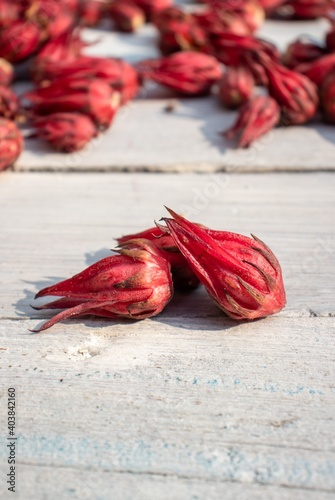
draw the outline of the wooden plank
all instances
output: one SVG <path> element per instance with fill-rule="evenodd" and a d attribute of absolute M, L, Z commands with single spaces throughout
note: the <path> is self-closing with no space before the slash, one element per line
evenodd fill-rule
<path fill-rule="evenodd" d="M 191 99 L 176 99 L 174 94 L 149 83 L 142 91 L 138 98 L 120 110 L 110 130 L 94 141 L 82 152 L 69 155 L 56 153 L 45 143 L 36 139 L 26 139 L 25 150 L 15 166 L 16 170 L 88 171 L 92 170 L 115 171 L 130 171 L 199 172 L 210 172 L 224 170 L 236 171 L 309 170 L 333 170 L 335 166 L 335 144 L 333 127 L 320 123 L 314 123 L 307 126 L 278 128 L 256 143 L 248 150 L 236 150 L 234 144 L 224 139 L 220 133 L 232 125 L 237 113 L 222 109 L 216 96 Z M 131 62 L 159 55 L 157 48 L 157 34 L 153 26 L 147 25 L 136 35 L 124 35 L 110 32 L 110 27 L 84 31 L 87 41 L 100 40 L 86 51 L 92 54 L 123 57 Z M 274 42 L 283 50 L 288 43 L 302 34 L 307 34 L 321 42 L 329 26 L 325 20 L 297 22 L 267 21 L 257 35 Z M 175 112 L 168 114 L 163 110 L 173 98 L 176 104 Z M 24 91 L 19 85 L 18 92 Z"/>
<path fill-rule="evenodd" d="M 271 318 L 252 324 L 237 324 L 229 320 L 200 318 L 196 321 L 163 317 L 136 323 L 81 320 L 58 326 L 43 335 L 26 335 L 27 328 L 33 325 L 33 321 L 2 321 L 0 330 L 1 354 L 1 382 L 4 389 L 13 385 L 17 392 L 17 426 L 19 467 L 51 467 L 57 470 L 99 471 L 134 474 L 140 485 L 144 474 L 184 481 L 210 482 L 214 491 L 221 491 L 223 483 L 235 482 L 246 486 L 246 492 L 253 485 L 278 487 L 277 498 L 284 487 L 291 490 L 292 499 L 296 488 L 317 494 L 335 492 L 334 403 L 334 318 L 305 318 L 298 321 L 287 318 Z M 65 488 L 67 484 L 60 471 L 59 484 Z M 0 451 L 1 463 L 7 457 L 3 447 Z"/>
<path fill-rule="evenodd" d="M 17 391 L 18 487 L 20 498 L 85 498 L 112 499 L 189 498 L 221 498 L 224 490 L 226 498 L 327 499 L 335 493 L 334 392 L 334 221 L 333 173 L 308 174 L 174 175 L 143 174 L 37 174 L 5 172 L 0 178 L 1 254 L 0 378 L 1 384 L 0 424 L 6 430 L 6 390 L 13 385 Z M 257 322 L 238 323 L 225 317 L 200 288 L 195 294 L 177 295 L 159 317 L 137 323 L 86 318 L 63 323 L 38 336 L 28 332 L 50 314 L 31 312 L 30 303 L 38 289 L 70 275 L 109 253 L 115 236 L 147 227 L 164 215 L 163 203 L 211 227 L 257 234 L 272 247 L 283 265 L 289 304 L 281 314 Z M 5 478 L 7 449 L 0 446 L 0 497 L 7 499 Z M 92 492 L 94 484 L 101 486 L 101 495 Z"/>

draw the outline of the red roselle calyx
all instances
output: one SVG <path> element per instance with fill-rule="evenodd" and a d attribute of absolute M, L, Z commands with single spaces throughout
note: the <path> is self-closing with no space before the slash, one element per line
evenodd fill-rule
<path fill-rule="evenodd" d="M 250 0 L 208 0 L 206 3 L 210 4 L 211 8 L 219 17 L 228 14 L 234 14 L 242 20 L 248 28 L 249 34 L 257 30 L 263 24 L 265 16 L 264 9 L 258 1 Z"/>
<path fill-rule="evenodd" d="M 137 5 L 133 2 L 129 0 L 114 0 L 108 8 L 111 17 L 114 22 L 116 29 L 123 32 L 135 32 L 139 28 L 145 23 L 145 15 L 142 9 Z"/>
<path fill-rule="evenodd" d="M 133 239 L 142 238 L 149 240 L 160 249 L 166 260 L 170 263 L 174 287 L 179 290 L 186 291 L 194 289 L 199 285 L 199 281 L 189 266 L 185 258 L 181 253 L 175 243 L 172 237 L 164 228 L 158 227 L 154 227 L 138 233 L 127 235 L 117 239 L 117 243 L 122 245 Z"/>
<path fill-rule="evenodd" d="M 0 116 L 9 119 L 15 119 L 18 115 L 20 107 L 19 100 L 15 93 L 8 87 L 0 85 Z"/>
<path fill-rule="evenodd" d="M 320 91 L 320 99 L 321 109 L 323 113 L 325 120 L 329 123 L 335 124 L 335 73 L 330 73 L 322 84 Z"/>
<path fill-rule="evenodd" d="M 236 123 L 229 129 L 224 132 L 224 136 L 230 140 L 237 138 L 237 143 L 239 147 L 248 147 L 256 140 L 268 132 L 278 124 L 280 120 L 280 109 L 275 100 L 268 96 L 256 96 L 248 101 L 240 108 Z"/>
<path fill-rule="evenodd" d="M 289 44 L 282 58 L 284 64 L 291 69 L 296 69 L 300 64 L 309 63 L 316 60 L 325 55 L 325 49 L 316 43 L 309 41 L 299 40 L 299 39 Z"/>
<path fill-rule="evenodd" d="M 8 120 L 4 118 L 0 118 L 0 171 L 12 166 L 20 155 L 23 149 L 23 139 L 21 134 L 19 130 L 13 121 Z"/>
<path fill-rule="evenodd" d="M 101 20 L 103 16 L 104 8 L 104 3 L 100 0 L 81 0 L 79 7 L 79 22 L 83 25 L 88 27 L 92 27 L 97 25 Z"/>
<path fill-rule="evenodd" d="M 331 54 L 325 55 L 314 61 L 309 63 L 299 65 L 294 69 L 304 75 L 311 80 L 319 87 L 329 73 L 335 71 L 335 53 Z"/>
<path fill-rule="evenodd" d="M 235 233 L 205 230 L 170 210 L 171 218 L 163 218 L 176 244 L 199 279 L 205 286 L 209 294 L 221 309 L 231 318 L 239 320 L 249 320 L 264 317 L 279 312 L 285 305 L 286 301 L 281 269 L 278 260 L 270 249 L 260 240 L 254 236 L 250 238 Z"/>
<path fill-rule="evenodd" d="M 36 132 L 34 135 L 50 143 L 53 148 L 59 151 L 66 152 L 72 152 L 80 150 L 97 135 L 97 130 L 90 118 L 79 113 L 55 113 L 42 117 L 37 117 L 33 122 Z"/>
<path fill-rule="evenodd" d="M 273 12 L 276 8 L 285 3 L 286 0 L 258 0 L 260 4 L 264 9 L 267 15 Z"/>
<path fill-rule="evenodd" d="M 10 85 L 13 79 L 14 75 L 14 69 L 11 63 L 6 60 L 7 59 L 0 58 L 0 85 L 2 85 L 6 86 Z"/>
<path fill-rule="evenodd" d="M 334 9 L 334 0 L 289 0 L 286 2 L 286 6 L 290 7 L 292 11 L 292 15 L 296 18 L 303 19 L 314 19 L 320 17 L 327 17 Z"/>
<path fill-rule="evenodd" d="M 162 53 L 166 55 L 183 50 L 185 51 L 198 50 L 204 50 L 207 43 L 206 34 L 204 30 L 190 19 L 191 20 L 172 20 L 163 25 L 162 23 L 159 27 L 160 34 L 159 47 Z"/>
<path fill-rule="evenodd" d="M 330 52 L 335 52 L 335 24 L 332 29 L 328 32 L 325 39 L 327 51 Z"/>
<path fill-rule="evenodd" d="M 193 18 L 196 22 L 198 26 L 204 30 L 204 35 L 207 41 L 208 34 L 213 33 L 234 33 L 238 35 L 250 35 L 250 29 L 242 18 L 236 13 L 232 11 L 223 10 L 223 11 L 210 9 L 202 11 L 193 13 Z"/>
<path fill-rule="evenodd" d="M 162 311 L 172 297 L 173 289 L 170 266 L 158 248 L 148 240 L 140 239 L 134 239 L 126 242 L 118 251 L 119 255 L 114 255 L 103 259 L 71 278 L 41 290 L 35 298 L 50 296 L 62 297 L 37 309 L 65 309 L 34 331 L 39 332 L 47 329 L 59 322 L 72 317 L 77 317 L 91 314 L 104 317 L 115 318 L 121 317 L 136 320 L 148 318 L 156 315 Z"/>
<path fill-rule="evenodd" d="M 267 85 L 267 78 L 265 70 L 259 60 L 262 57 L 268 57 L 273 61 L 280 61 L 280 54 L 274 45 L 267 41 L 250 36 L 242 36 L 232 33 L 212 32 L 209 37 L 210 45 L 209 44 L 210 51 L 218 60 L 227 66 L 246 66 L 252 72 L 257 84 L 263 85 Z"/>
<path fill-rule="evenodd" d="M 17 20 L 1 32 L 0 43 L 0 57 L 14 63 L 18 62 L 32 55 L 36 51 L 39 46 L 41 38 L 41 34 L 39 28 L 32 22 Z"/>
<path fill-rule="evenodd" d="M 145 14 L 146 18 L 148 21 L 152 20 L 155 15 L 159 12 L 171 6 L 173 2 L 173 0 L 133 0 L 136 5 L 142 9 Z"/>
<path fill-rule="evenodd" d="M 66 8 L 66 2 L 62 2 L 58 0 L 34 0 L 29 8 L 25 12 L 25 18 L 35 24 L 41 32 L 41 37 L 44 41 L 49 38 L 54 38 L 59 36 L 70 28 L 73 24 L 75 19 L 73 11 Z"/>
<path fill-rule="evenodd" d="M 264 57 L 262 63 L 268 79 L 268 89 L 269 93 L 277 102 L 281 106 L 282 119 L 283 125 L 296 125 L 305 123 L 312 119 L 316 114 L 319 102 L 317 88 L 311 80 L 303 75 L 295 71 L 289 69 Z"/>
<path fill-rule="evenodd" d="M 149 79 L 173 89 L 183 94 L 194 96 L 207 94 L 210 90 L 213 84 L 220 79 L 222 72 L 221 66 L 216 59 L 208 55 L 190 51 L 185 51 L 176 53 L 164 58 L 144 61 L 138 64 L 138 70 L 143 77 Z"/>
<path fill-rule="evenodd" d="M 115 114 L 119 107 L 120 101 L 119 93 L 113 91 L 107 83 L 100 79 L 94 79 L 90 80 L 84 79 L 66 79 L 56 81 L 47 87 L 38 89 L 27 93 L 23 96 L 31 103 L 30 111 L 33 116 L 42 116 L 60 112 L 77 112 L 82 113 L 90 117 L 99 129 L 104 129 L 109 127 Z"/>
<path fill-rule="evenodd" d="M 60 64 L 65 65 L 77 60 L 81 54 L 82 50 L 85 45 L 80 36 L 80 31 L 74 30 L 64 32 L 64 33 L 58 37 L 48 41 L 43 46 L 34 59 L 31 68 L 31 72 L 34 82 L 38 83 L 48 76 L 48 69 L 54 65 Z M 53 75 L 50 76 L 53 80 Z"/>
<path fill-rule="evenodd" d="M 234 109 L 239 107 L 247 101 L 252 95 L 255 85 L 255 81 L 249 69 L 245 67 L 228 67 L 224 73 L 222 78 L 219 83 L 219 98 L 222 104 L 228 108 Z"/>
<path fill-rule="evenodd" d="M 111 88 L 119 93 L 121 98 L 121 103 L 124 104 L 131 99 L 137 94 L 139 87 L 139 79 L 138 72 L 129 64 L 121 59 L 117 59 L 89 56 L 80 56 L 72 61 L 55 61 L 47 62 L 42 65 L 35 71 L 34 80 L 45 86 L 52 82 L 56 85 L 55 80 L 62 80 L 66 79 L 88 81 L 92 81 L 92 79 L 98 79 L 104 83 L 104 85 L 108 84 Z"/>

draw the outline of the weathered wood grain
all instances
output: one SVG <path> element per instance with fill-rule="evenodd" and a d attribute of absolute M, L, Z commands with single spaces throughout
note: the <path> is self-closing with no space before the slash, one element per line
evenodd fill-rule
<path fill-rule="evenodd" d="M 217 499 L 331 499 L 335 491 L 335 466 L 334 317 L 334 191 L 332 174 L 195 175 L 119 174 L 29 174 L 8 172 L 1 176 L 0 191 L 1 318 L 0 323 L 0 427 L 6 430 L 6 389 L 13 385 L 17 390 L 18 498 L 23 500 L 59 498 L 80 499 Z M 282 263 L 287 286 L 288 306 L 280 315 L 251 323 L 237 323 L 225 317 L 201 289 L 190 295 L 177 295 L 159 317 L 139 322 L 109 321 L 86 318 L 61 324 L 38 336 L 28 332 L 49 314 L 32 312 L 29 305 L 38 289 L 72 274 L 107 254 L 115 236 L 144 228 L 164 214 L 163 203 L 213 227 L 256 234 L 272 247 Z M 6 446 L 0 445 L 0 498 L 10 498 L 6 489 Z"/>
<path fill-rule="evenodd" d="M 59 471 L 59 485 L 70 488 L 62 474 L 63 470 L 89 471 L 88 488 L 96 472 L 133 474 L 141 486 L 142 476 L 153 475 L 161 479 L 161 488 L 171 477 L 174 482 L 197 481 L 209 485 L 218 495 L 224 482 L 228 492 L 232 481 L 246 486 L 245 495 L 251 485 L 278 487 L 272 498 L 279 498 L 283 487 L 290 489 L 285 498 L 295 498 L 295 488 L 304 490 L 312 496 L 335 491 L 334 395 L 334 318 L 305 318 L 298 321 L 287 318 L 271 318 L 251 324 L 237 324 L 229 320 L 200 318 L 195 322 L 179 318 L 160 318 L 131 324 L 124 322 L 117 324 L 94 320 L 77 321 L 55 327 L 52 331 L 39 335 L 26 334 L 33 321 L 2 321 L 0 333 L 1 353 L 1 385 L 14 386 L 17 392 L 18 483 L 20 487 L 20 469 L 28 467 L 41 482 L 45 466 Z M 31 479 L 30 489 L 35 492 L 34 498 L 43 498 Z M 3 415 L 5 390 L 1 392 L 1 412 Z M 3 447 L 0 452 L 2 464 L 6 456 Z M 111 498 L 97 493 L 93 498 Z M 266 488 L 260 498 L 268 498 Z M 73 491 L 72 498 L 82 498 Z"/>

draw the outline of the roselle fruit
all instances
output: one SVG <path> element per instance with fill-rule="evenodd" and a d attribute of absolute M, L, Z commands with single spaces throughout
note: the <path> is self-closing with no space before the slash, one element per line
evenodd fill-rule
<path fill-rule="evenodd" d="M 34 76 L 35 80 L 46 86 L 52 82 L 56 88 L 56 80 L 62 80 L 66 79 L 86 81 L 91 81 L 94 79 L 98 79 L 108 84 L 114 90 L 120 94 L 121 102 L 123 104 L 134 98 L 139 89 L 139 76 L 137 71 L 128 63 L 122 59 L 87 56 L 82 55 L 70 61 L 56 61 L 46 62 L 39 67 Z"/>
<path fill-rule="evenodd" d="M 240 18 L 248 28 L 248 32 L 252 33 L 260 28 L 264 21 L 265 17 L 265 13 L 263 8 L 259 2 L 254 0 L 208 0 L 207 2 L 211 7 L 214 12 L 216 12 L 219 17 L 223 17 L 227 14 L 233 14 Z"/>
<path fill-rule="evenodd" d="M 57 64 L 65 65 L 75 61 L 79 58 L 85 45 L 81 38 L 79 29 L 63 32 L 59 37 L 52 39 L 45 43 L 33 60 L 31 67 L 31 74 L 32 78 L 35 83 L 40 83 L 48 78 L 52 79 L 54 78 L 53 73 L 49 76 L 48 71 L 55 65 L 57 68 Z"/>
<path fill-rule="evenodd" d="M 335 26 L 334 24 L 330 31 L 326 34 L 325 42 L 327 51 L 332 53 L 335 52 Z"/>
<path fill-rule="evenodd" d="M 31 103 L 29 110 L 30 114 L 35 117 L 48 115 L 59 112 L 78 112 L 87 115 L 101 131 L 102 130 L 109 127 L 120 104 L 120 95 L 112 90 L 108 84 L 103 80 L 99 79 L 65 79 L 55 81 L 47 87 L 38 89 L 25 94 L 23 97 Z"/>
<path fill-rule="evenodd" d="M 156 315 L 162 311 L 172 297 L 173 287 L 170 266 L 158 248 L 148 240 L 142 239 L 133 239 L 121 245 L 117 255 L 110 256 L 99 261 L 73 277 L 52 286 L 45 288 L 36 294 L 35 298 L 48 296 L 61 297 L 35 309 L 65 309 L 33 331 L 38 332 L 45 330 L 57 323 L 71 317 L 77 317 L 87 315 L 93 315 L 111 318 L 125 318 L 133 320 L 145 319 Z"/>
<path fill-rule="evenodd" d="M 9 167 L 12 166 L 20 155 L 23 149 L 23 139 L 21 134 L 15 123 L 12 121 L 4 118 L 0 118 L 0 171 L 4 170 Z"/>
<path fill-rule="evenodd" d="M 208 93 L 215 82 L 219 80 L 222 74 L 222 70 L 220 64 L 215 58 L 208 55 L 190 51 L 182 51 L 163 58 L 143 61 L 138 64 L 138 69 L 143 78 L 152 80 L 177 91 L 182 94 L 193 96 L 204 95 Z"/>
<path fill-rule="evenodd" d="M 238 67 L 227 67 L 219 83 L 219 98 L 221 102 L 225 107 L 233 109 L 237 108 L 249 100 L 253 92 L 255 85 L 255 81 L 251 72 L 248 68 L 242 66 Z"/>
<path fill-rule="evenodd" d="M 63 152 L 73 152 L 83 149 L 93 138 L 97 136 L 97 130 L 90 118 L 80 113 L 53 113 L 47 116 L 38 117 L 32 122 L 36 130 L 34 135 L 46 141 L 56 150 Z"/>
<path fill-rule="evenodd" d="M 23 14 L 23 9 L 19 2 L 14 2 L 11 0 L 0 0 L 0 29 L 7 28 L 11 26 L 14 22 L 19 21 Z"/>
<path fill-rule="evenodd" d="M 316 43 L 311 41 L 302 39 L 299 39 L 289 44 L 282 58 L 282 62 L 290 69 L 295 69 L 301 64 L 309 63 L 316 60 L 325 55 L 325 49 Z"/>
<path fill-rule="evenodd" d="M 314 19 L 320 17 L 327 17 L 334 9 L 334 0 L 288 0 L 286 3 L 287 7 L 291 8 L 293 16 L 296 18 L 309 20 L 310 19 Z"/>
<path fill-rule="evenodd" d="M 169 7 L 173 4 L 173 0 L 133 0 L 136 5 L 142 9 L 142 10 L 145 14 L 147 21 L 151 21 L 157 13 Z"/>
<path fill-rule="evenodd" d="M 3 30 L 1 31 L 0 42 L 0 57 L 14 63 L 21 61 L 34 54 L 40 45 L 41 37 L 41 33 L 38 27 L 34 23 L 27 21 L 17 20 Z"/>
<path fill-rule="evenodd" d="M 268 57 L 273 61 L 280 61 L 280 53 L 274 45 L 264 40 L 250 36 L 242 36 L 232 33 L 213 32 L 209 34 L 209 44 L 208 49 L 218 60 L 227 66 L 245 66 L 251 71 L 258 85 L 268 85 L 267 76 L 263 66 L 260 62 L 261 57 Z"/>
<path fill-rule="evenodd" d="M 268 79 L 268 89 L 269 93 L 277 102 L 281 106 L 282 122 L 285 125 L 297 125 L 305 123 L 311 120 L 315 115 L 317 111 L 319 102 L 317 90 L 316 86 L 310 79 L 299 73 L 270 60 L 269 58 L 263 57 L 262 63 Z"/>
<path fill-rule="evenodd" d="M 335 53 L 331 53 L 323 56 L 309 63 L 302 64 L 296 67 L 295 70 L 303 74 L 310 80 L 315 83 L 315 85 L 319 87 L 325 79 L 329 73 L 335 71 Z"/>
<path fill-rule="evenodd" d="M 68 30 L 73 26 L 75 19 L 74 12 L 70 9 L 66 8 L 66 3 L 58 0 L 34 0 L 29 8 L 25 12 L 25 18 L 30 22 L 37 26 L 41 34 L 41 39 L 46 40 L 49 38 L 54 38 L 59 36 Z"/>
<path fill-rule="evenodd" d="M 115 0 L 109 5 L 108 10 L 116 28 L 119 31 L 133 33 L 145 23 L 145 16 L 144 12 L 140 7 L 130 0 Z"/>
<path fill-rule="evenodd" d="M 92 27 L 96 26 L 101 20 L 103 16 L 104 10 L 104 3 L 100 0 L 81 0 L 79 7 L 79 13 L 78 15 L 80 24 L 84 25 L 82 26 Z"/>
<path fill-rule="evenodd" d="M 335 72 L 331 72 L 325 79 L 321 86 L 320 93 L 320 103 L 322 112 L 325 119 L 328 123 L 335 124 Z"/>
<path fill-rule="evenodd" d="M 190 266 L 217 305 L 230 317 L 237 320 L 251 320 L 267 316 L 278 312 L 285 306 L 286 300 L 281 268 L 278 260 L 268 246 L 254 236 L 250 238 L 235 233 L 220 231 L 210 231 L 200 227 L 168 209 L 173 218 L 163 218 L 177 246 L 188 262 Z"/>
<path fill-rule="evenodd" d="M 149 240 L 160 249 L 166 260 L 170 263 L 174 287 L 176 289 L 184 291 L 188 291 L 194 289 L 199 285 L 199 281 L 189 266 L 185 258 L 179 250 L 170 234 L 166 230 L 166 228 L 156 226 L 149 229 L 133 234 L 126 235 L 117 239 L 118 244 L 122 245 L 133 239 L 143 238 Z"/>
<path fill-rule="evenodd" d="M 160 27 L 160 36 L 158 44 L 162 54 L 167 55 L 180 51 L 204 50 L 207 42 L 206 35 L 204 30 L 192 21 L 186 20 L 172 20 Z"/>
<path fill-rule="evenodd" d="M 20 108 L 20 104 L 18 98 L 11 88 L 1 85 L 0 86 L 0 117 L 14 120 L 18 116 Z"/>
<path fill-rule="evenodd" d="M 268 132 L 278 124 L 280 120 L 280 108 L 275 100 L 268 96 L 256 96 L 247 101 L 239 110 L 237 119 L 234 125 L 223 133 L 228 140 L 237 139 L 237 146 L 243 148 L 248 147 L 256 140 Z"/>

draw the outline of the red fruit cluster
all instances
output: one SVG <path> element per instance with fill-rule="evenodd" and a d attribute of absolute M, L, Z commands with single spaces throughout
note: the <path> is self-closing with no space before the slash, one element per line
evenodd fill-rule
<path fill-rule="evenodd" d="M 267 316 L 278 312 L 285 306 L 286 300 L 280 264 L 270 248 L 255 236 L 251 238 L 225 231 L 216 231 L 191 222 L 168 209 L 172 218 L 164 218 L 166 225 L 123 237 L 118 239 L 119 247 L 118 254 L 101 260 L 73 277 L 38 292 L 35 298 L 51 296 L 58 298 L 42 306 L 33 306 L 37 309 L 64 309 L 34 331 L 40 332 L 65 319 L 87 315 L 94 315 L 112 318 L 145 319 L 156 315 L 162 311 L 172 297 L 173 287 L 186 290 L 190 290 L 202 283 L 217 305 L 230 317 L 237 320 L 250 320 Z"/>
<path fill-rule="evenodd" d="M 203 0 L 201 9 L 184 9 L 173 4 L 173 0 L 77 0 L 0 0 L 0 116 L 10 120 L 25 121 L 35 129 L 28 137 L 38 137 L 47 141 L 55 150 L 67 152 L 80 150 L 99 133 L 110 126 L 119 108 L 137 96 L 140 87 L 148 80 L 167 87 L 179 95 L 200 96 L 216 92 L 218 99 L 227 108 L 238 109 L 238 115 L 234 125 L 223 135 L 229 140 L 237 139 L 238 146 L 247 147 L 255 140 L 276 126 L 302 125 L 316 118 L 319 112 L 328 123 L 335 123 L 333 103 L 335 60 L 334 0 Z M 86 45 L 81 38 L 81 26 L 96 26 L 102 18 L 109 19 L 113 29 L 125 32 L 134 32 L 146 22 L 152 22 L 158 31 L 158 45 L 164 57 L 139 62 L 136 67 L 121 59 L 89 56 L 85 52 Z M 267 15 L 281 17 L 311 19 L 322 16 L 328 18 L 332 26 L 322 45 L 305 37 L 291 43 L 283 55 L 271 43 L 254 35 Z M 30 58 L 30 78 L 37 88 L 23 95 L 19 101 L 10 87 L 14 77 L 13 65 Z M 263 86 L 265 90 L 260 98 L 254 86 Z M 7 164 L 11 166 L 12 158 L 9 154 Z M 74 128 L 70 133 L 70 122 Z"/>

